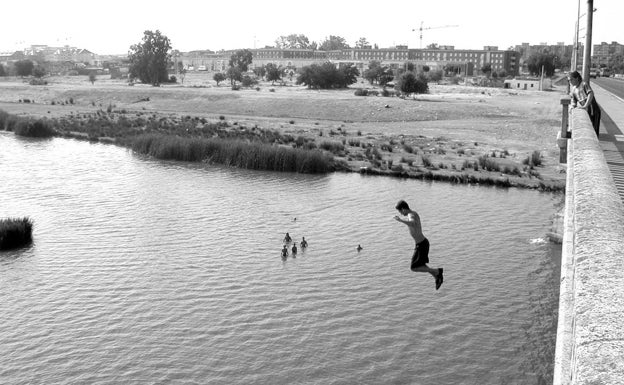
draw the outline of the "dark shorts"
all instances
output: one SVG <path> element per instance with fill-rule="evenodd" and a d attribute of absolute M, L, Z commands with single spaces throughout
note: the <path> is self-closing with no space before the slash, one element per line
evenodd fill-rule
<path fill-rule="evenodd" d="M 429 261 L 428 254 L 430 245 L 428 239 L 425 239 L 417 244 L 416 244 L 413 256 L 411 262 L 411 270 L 418 267 L 425 266 Z"/>

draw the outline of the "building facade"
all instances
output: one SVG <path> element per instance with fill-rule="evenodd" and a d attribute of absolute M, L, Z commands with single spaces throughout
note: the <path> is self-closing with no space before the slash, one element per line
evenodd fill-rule
<path fill-rule="evenodd" d="M 442 70 L 448 65 L 452 65 L 460 69 L 460 73 L 472 76 L 488 63 L 493 71 L 504 72 L 508 75 L 517 75 L 520 68 L 520 58 L 518 52 L 511 50 L 502 51 L 495 47 L 486 47 L 482 50 L 456 50 L 451 46 L 447 46 L 428 49 L 409 49 L 406 45 L 388 48 L 352 48 L 330 51 L 323 51 L 307 49 L 286 49 L 272 48 L 250 49 L 253 56 L 252 67 L 260 67 L 272 62 L 279 66 L 299 68 L 316 63 L 321 63 L 329 61 L 337 65 L 351 63 L 362 71 L 368 68 L 368 64 L 373 61 L 396 68 L 409 62 L 420 68 L 427 66 L 432 70 Z M 194 51 L 182 54 L 179 59 L 187 70 L 196 70 L 200 68 L 217 72 L 225 71 L 229 64 L 229 60 L 235 49 L 216 53 L 209 51 Z"/>
<path fill-rule="evenodd" d="M 592 56 L 592 66 L 599 67 L 603 66 L 607 66 L 610 61 L 617 56 L 624 56 L 624 45 L 618 43 L 614 41 L 610 43 L 602 42 L 601 44 L 593 45 Z"/>

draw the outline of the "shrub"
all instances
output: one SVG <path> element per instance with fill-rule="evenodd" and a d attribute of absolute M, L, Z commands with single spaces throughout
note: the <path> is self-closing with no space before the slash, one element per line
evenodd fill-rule
<path fill-rule="evenodd" d="M 416 75 L 414 72 L 408 71 L 398 77 L 395 88 L 406 94 L 416 93 L 418 94 L 427 93 L 429 89 L 427 82 L 427 78 L 421 74 Z"/>
<path fill-rule="evenodd" d="M 423 154 L 422 156 L 421 154 L 421 159 L 424 167 L 432 167 L 433 163 L 431 161 L 429 157 Z"/>
<path fill-rule="evenodd" d="M 500 165 L 495 161 L 491 159 L 487 156 L 481 156 L 478 158 L 478 162 L 481 168 L 488 171 L 500 171 Z"/>
<path fill-rule="evenodd" d="M 542 160 L 541 153 L 537 150 L 533 152 L 533 153 L 523 160 L 523 164 L 530 166 L 531 168 L 534 167 L 539 166 L 542 164 Z"/>
<path fill-rule="evenodd" d="M 355 97 L 356 96 L 367 96 L 368 94 L 368 90 L 360 88 L 354 92 Z"/>
<path fill-rule="evenodd" d="M 29 84 L 32 85 L 46 85 L 49 83 L 45 80 L 40 78 L 34 78 L 30 80 Z"/>
<path fill-rule="evenodd" d="M 393 147 L 389 144 L 381 144 L 380 146 L 381 150 L 391 152 L 393 152 Z"/>
<path fill-rule="evenodd" d="M 0 219 L 0 250 L 6 250 L 24 246 L 32 242 L 32 231 L 33 223 L 29 218 L 25 217 L 26 218 L 16 218 Z"/>
<path fill-rule="evenodd" d="M 247 75 L 243 76 L 243 77 L 241 82 L 243 87 L 250 87 L 254 86 L 258 84 L 258 80 Z"/>
<path fill-rule="evenodd" d="M 26 137 L 34 137 L 45 138 L 54 136 L 56 132 L 46 120 L 40 120 L 25 120 L 19 121 L 15 128 L 15 134 Z"/>
<path fill-rule="evenodd" d="M 330 152 L 336 154 L 343 152 L 345 149 L 344 145 L 342 143 L 336 142 L 323 141 L 319 146 L 322 149 Z"/>

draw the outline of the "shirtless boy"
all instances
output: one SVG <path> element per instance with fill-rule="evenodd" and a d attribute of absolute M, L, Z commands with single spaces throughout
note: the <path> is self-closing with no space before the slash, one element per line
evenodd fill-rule
<path fill-rule="evenodd" d="M 396 208 L 403 216 L 407 216 L 407 221 L 396 215 L 394 219 L 408 226 L 409 231 L 416 244 L 413 256 L 411 262 L 411 270 L 415 272 L 425 272 L 429 273 L 435 278 L 436 290 L 439 289 L 443 282 L 443 268 L 431 268 L 426 265 L 429 261 L 428 255 L 429 249 L 429 242 L 423 234 L 419 215 L 415 211 L 411 210 L 406 202 L 402 200 L 397 203 Z"/>

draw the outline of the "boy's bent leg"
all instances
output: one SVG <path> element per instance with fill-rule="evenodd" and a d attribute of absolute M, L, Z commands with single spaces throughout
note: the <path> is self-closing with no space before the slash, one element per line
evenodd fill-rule
<path fill-rule="evenodd" d="M 438 273 L 439 273 L 439 269 L 435 268 L 436 269 L 428 267 L 425 263 L 425 265 L 417 266 L 411 268 L 412 271 L 417 272 L 425 272 L 430 273 L 433 277 L 437 277 Z"/>

